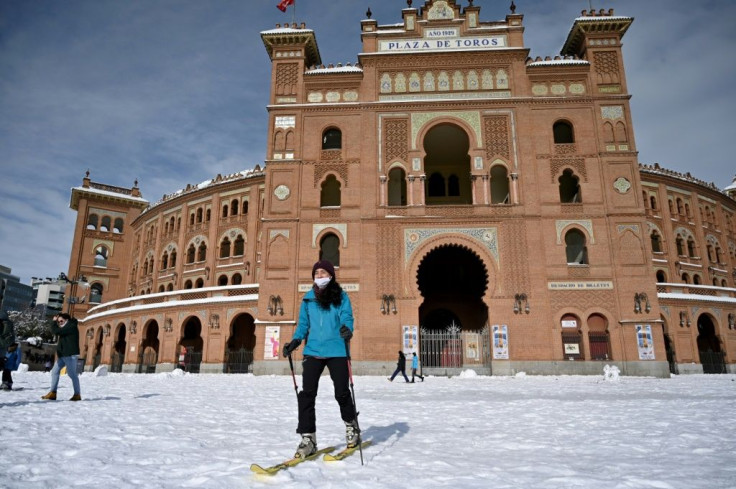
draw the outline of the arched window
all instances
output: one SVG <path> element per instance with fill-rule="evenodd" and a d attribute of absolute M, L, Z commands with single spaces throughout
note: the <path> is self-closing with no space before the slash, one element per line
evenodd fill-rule
<path fill-rule="evenodd" d="M 696 248 L 694 239 L 690 236 L 687 241 L 688 255 L 690 257 L 696 257 Z"/>
<path fill-rule="evenodd" d="M 123 229 L 124 223 L 122 218 L 116 218 L 114 221 L 113 232 L 117 234 L 123 233 Z"/>
<path fill-rule="evenodd" d="M 95 250 L 94 266 L 105 267 L 107 266 L 108 252 L 107 248 L 103 246 L 97 246 Z"/>
<path fill-rule="evenodd" d="M 699 274 L 694 274 L 693 277 L 693 284 L 697 285 L 701 285 L 703 283 Z"/>
<path fill-rule="evenodd" d="M 204 280 L 201 278 L 196 279 L 195 288 L 203 288 L 204 286 Z"/>
<path fill-rule="evenodd" d="M 582 201 L 579 183 L 579 178 L 575 176 L 572 170 L 566 168 L 558 180 L 559 182 L 559 187 L 560 203 L 580 203 Z"/>
<path fill-rule="evenodd" d="M 242 256 L 244 253 L 244 240 L 243 236 L 239 234 L 236 238 L 234 242 L 234 245 L 233 256 Z"/>
<path fill-rule="evenodd" d="M 195 221 L 195 215 L 196 214 L 192 213 L 190 215 L 190 225 L 194 225 Z"/>
<path fill-rule="evenodd" d="M 184 283 L 184 288 L 187 289 L 192 289 L 193 285 L 191 280 L 186 280 L 185 285 Z"/>
<path fill-rule="evenodd" d="M 231 202 L 231 215 L 237 215 L 239 211 L 239 203 L 238 199 L 233 199 Z"/>
<path fill-rule="evenodd" d="M 685 215 L 684 210 L 683 202 L 679 197 L 676 201 L 677 208 L 677 212 L 680 216 L 684 216 Z"/>
<path fill-rule="evenodd" d="M 169 283 L 166 288 L 167 291 L 173 291 L 173 283 Z"/>
<path fill-rule="evenodd" d="M 168 252 L 165 251 L 162 257 L 161 262 L 161 270 L 164 270 L 168 268 L 168 263 L 169 257 Z"/>
<path fill-rule="evenodd" d="M 389 171 L 388 178 L 388 206 L 403 206 L 407 205 L 407 191 L 405 175 L 405 171 L 399 167 L 395 167 Z"/>
<path fill-rule="evenodd" d="M 716 247 L 715 250 L 715 262 L 719 264 L 722 263 L 722 249 L 721 251 L 720 247 Z"/>
<path fill-rule="evenodd" d="M 247 214 L 248 212 L 249 203 L 247 200 L 242 202 L 242 214 Z"/>
<path fill-rule="evenodd" d="M 672 215 L 676 214 L 674 212 L 674 205 L 672 200 L 668 200 L 668 205 L 670 214 Z"/>
<path fill-rule="evenodd" d="M 452 173 L 448 178 L 448 196 L 460 196 L 460 184 L 458 176 Z"/>
<path fill-rule="evenodd" d="M 658 283 L 666 283 L 666 275 L 664 271 L 660 270 L 659 269 L 656 273 L 656 279 Z"/>
<path fill-rule="evenodd" d="M 683 283 L 688 284 L 690 283 L 690 277 L 688 273 L 683 273 L 681 276 L 681 281 L 682 279 Z"/>
<path fill-rule="evenodd" d="M 555 144 L 567 144 L 574 143 L 574 134 L 572 125 L 566 121 L 559 121 L 553 124 L 553 135 Z"/>
<path fill-rule="evenodd" d="M 653 210 L 657 210 L 657 200 L 655 196 L 650 196 L 650 208 Z"/>
<path fill-rule="evenodd" d="M 342 146 L 341 141 L 341 131 L 336 128 L 330 128 L 325 130 L 322 137 L 322 149 L 324 150 L 341 149 Z"/>
<path fill-rule="evenodd" d="M 231 243 L 228 237 L 224 237 L 220 244 L 220 252 L 219 257 L 222 258 L 227 258 L 231 255 L 230 254 Z"/>
<path fill-rule="evenodd" d="M 88 216 L 88 220 L 87 224 L 86 229 L 91 230 L 96 230 L 98 225 L 98 216 L 95 214 L 91 214 Z"/>
<path fill-rule="evenodd" d="M 445 197 L 445 180 L 443 176 L 438 172 L 437 172 L 430 175 L 428 183 L 428 197 Z"/>
<path fill-rule="evenodd" d="M 706 248 L 708 257 L 708 259 L 710 262 L 714 262 L 715 260 L 715 254 L 713 246 L 710 244 L 708 244 Z"/>
<path fill-rule="evenodd" d="M 208 223 L 211 219 L 211 209 L 207 209 L 206 212 L 206 218 L 205 218 Z"/>
<path fill-rule="evenodd" d="M 685 203 L 685 211 L 688 218 L 692 218 L 691 209 L 688 203 Z"/>
<path fill-rule="evenodd" d="M 187 264 L 191 264 L 194 263 L 195 259 L 196 249 L 194 245 L 195 244 L 190 244 L 190 245 L 187 250 L 187 254 L 186 261 Z"/>
<path fill-rule="evenodd" d="M 338 267 L 340 263 L 339 240 L 335 234 L 327 233 L 320 241 L 319 260 L 329 260 L 334 266 Z"/>
<path fill-rule="evenodd" d="M 567 262 L 569 264 L 587 264 L 588 262 L 585 235 L 580 231 L 576 229 L 572 229 L 566 233 L 565 238 Z"/>
<path fill-rule="evenodd" d="M 89 302 L 94 304 L 98 304 L 102 302 L 103 290 L 103 285 L 99 283 L 95 283 L 91 285 L 89 298 Z"/>
<path fill-rule="evenodd" d="M 714 286 L 718 286 L 718 279 L 714 277 L 712 281 L 712 282 Z"/>
<path fill-rule="evenodd" d="M 198 223 L 202 223 L 203 221 L 203 210 L 202 208 L 198 208 L 196 212 L 196 222 Z"/>
<path fill-rule="evenodd" d="M 228 216 L 228 205 L 226 204 L 224 204 L 222 209 L 222 217 L 225 218 Z"/>
<path fill-rule="evenodd" d="M 200 243 L 198 250 L 197 257 L 197 261 L 202 262 L 206 260 L 206 257 L 207 247 L 204 241 Z"/>
<path fill-rule="evenodd" d="M 663 251 L 662 248 L 662 243 L 661 238 L 657 231 L 656 230 L 652 232 L 650 236 L 651 238 L 652 251 L 656 253 L 660 253 Z"/>
<path fill-rule="evenodd" d="M 158 289 L 158 292 L 161 293 L 165 292 L 165 288 L 164 285 L 160 285 Z"/>
<path fill-rule="evenodd" d="M 680 256 L 684 256 L 685 254 L 684 246 L 684 242 L 683 238 L 679 235 L 678 234 L 676 238 L 676 242 L 677 254 Z"/>
<path fill-rule="evenodd" d="M 321 187 L 320 200 L 320 207 L 332 207 L 341 205 L 341 184 L 334 175 L 330 174 L 326 178 Z"/>
<path fill-rule="evenodd" d="M 106 232 L 110 231 L 111 225 L 111 218 L 108 216 L 103 216 L 101 220 L 100 231 Z"/>
<path fill-rule="evenodd" d="M 509 187 L 508 172 L 505 166 L 501 165 L 494 165 L 491 169 L 490 176 L 491 204 L 505 204 L 509 203 L 509 196 L 510 198 Z"/>
<path fill-rule="evenodd" d="M 174 268 L 176 265 L 176 261 L 177 255 L 176 250 L 172 250 L 170 257 L 169 267 Z"/>
<path fill-rule="evenodd" d="M 232 277 L 232 284 L 235 285 L 240 285 L 242 282 L 242 277 L 239 273 L 235 273 Z"/>
<path fill-rule="evenodd" d="M 228 279 L 227 275 L 221 275 L 218 279 L 218 286 L 224 286 L 228 284 Z"/>

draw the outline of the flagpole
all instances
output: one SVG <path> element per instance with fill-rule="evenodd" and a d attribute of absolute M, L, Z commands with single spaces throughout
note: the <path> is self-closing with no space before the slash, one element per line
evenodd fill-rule
<path fill-rule="evenodd" d="M 292 4 L 293 9 L 292 12 L 292 25 L 295 25 L 296 21 L 295 19 L 296 15 L 296 2 L 295 0 Z"/>

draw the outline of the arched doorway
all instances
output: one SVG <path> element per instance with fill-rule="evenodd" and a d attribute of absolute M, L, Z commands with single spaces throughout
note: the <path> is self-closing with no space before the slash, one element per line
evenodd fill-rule
<path fill-rule="evenodd" d="M 92 371 L 93 371 L 100 365 L 101 361 L 101 356 L 103 345 L 103 329 L 99 327 L 95 335 L 95 344 L 94 349 Z"/>
<path fill-rule="evenodd" d="M 111 354 L 111 362 L 110 372 L 122 372 L 122 366 L 125 360 L 126 344 L 126 331 L 124 323 L 120 323 L 117 327 L 116 340 L 113 346 Z"/>
<path fill-rule="evenodd" d="M 255 322 L 253 317 L 249 314 L 240 314 L 233 319 L 230 329 L 230 336 L 226 345 L 226 352 L 225 373 L 247 373 L 252 372 L 253 362 L 253 353 L 256 344 L 255 327 Z"/>
<path fill-rule="evenodd" d="M 666 355 L 669 366 L 670 373 L 675 374 L 679 373 L 677 365 L 676 356 L 675 352 L 674 345 L 668 333 L 668 324 L 666 318 L 663 316 L 661 316 L 662 322 L 662 330 L 663 336 Z"/>
<path fill-rule="evenodd" d="M 191 316 L 184 322 L 183 335 L 178 345 L 179 349 L 177 353 L 177 358 L 181 358 L 181 354 L 183 353 L 184 358 L 179 367 L 191 373 L 199 373 L 203 354 L 203 340 L 201 336 L 202 326 L 199 318 L 195 316 Z"/>
<path fill-rule="evenodd" d="M 715 326 L 711 317 L 707 314 L 701 314 L 697 320 L 697 325 L 698 333 L 697 342 L 700 360 L 703 368 L 703 373 L 726 373 L 725 360 L 725 356 L 721 348 L 721 344 L 720 340 L 716 334 Z"/>
<path fill-rule="evenodd" d="M 155 373 L 157 363 L 159 347 L 159 338 L 158 340 L 159 327 L 157 321 L 151 320 L 144 328 L 143 338 L 139 352 L 138 373 Z"/>
<path fill-rule="evenodd" d="M 428 131 L 424 139 L 425 156 L 424 161 L 424 168 L 427 179 L 425 190 L 425 200 L 427 205 L 472 204 L 470 169 L 469 139 L 464 130 L 453 124 L 439 124 Z"/>
<path fill-rule="evenodd" d="M 422 259 L 417 272 L 417 285 L 424 300 L 419 308 L 420 340 L 420 356 L 424 369 L 441 368 L 460 368 L 468 364 L 481 369 L 489 368 L 490 350 L 490 337 L 488 329 L 488 309 L 483 298 L 488 286 L 488 272 L 481 258 L 472 251 L 459 245 L 449 244 L 433 249 Z"/>

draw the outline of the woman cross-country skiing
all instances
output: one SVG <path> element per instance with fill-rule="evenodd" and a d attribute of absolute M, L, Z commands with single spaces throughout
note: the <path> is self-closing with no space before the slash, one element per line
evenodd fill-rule
<path fill-rule="evenodd" d="M 302 377 L 303 389 L 298 394 L 298 426 L 296 430 L 302 437 L 295 454 L 295 458 L 305 458 L 317 452 L 315 403 L 321 374 L 327 366 L 334 385 L 335 396 L 340 408 L 341 417 L 346 426 L 346 441 L 349 449 L 359 444 L 360 436 L 355 409 L 350 392 L 348 362 L 345 342 L 352 337 L 354 320 L 351 303 L 347 294 L 335 279 L 335 272 L 333 264 L 325 259 L 314 264 L 312 272 L 314 287 L 304 295 L 300 310 L 298 324 L 291 341 L 283 347 L 283 356 L 288 357 L 305 340 Z"/>

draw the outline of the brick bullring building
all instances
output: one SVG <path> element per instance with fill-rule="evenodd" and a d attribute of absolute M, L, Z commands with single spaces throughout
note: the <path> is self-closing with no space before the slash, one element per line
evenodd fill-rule
<path fill-rule="evenodd" d="M 335 262 L 338 280 L 351 296 L 357 323 L 352 352 L 356 374 L 387 374 L 393 369 L 397 348 L 419 353 L 425 373 L 450 374 L 467 367 L 486 374 L 602 374 L 604 364 L 617 365 L 623 374 L 665 377 L 672 372 L 736 372 L 736 185 L 723 192 L 690 176 L 638 164 L 621 48 L 622 38 L 634 19 L 604 11 L 584 12 L 575 20 L 559 56 L 531 59 L 523 41 L 523 16 L 513 11 L 499 22 L 481 21 L 478 6 L 460 6 L 454 1 L 427 0 L 422 7 L 401 9 L 402 23 L 381 25 L 369 17 L 361 22 L 362 50 L 356 65 L 323 66 L 314 32 L 303 25 L 283 25 L 261 33 L 272 67 L 266 156 L 263 167 L 190 185 L 150 206 L 135 186 L 129 189 L 94 183 L 87 175 L 70 199 L 77 219 L 68 277 L 83 278 L 91 286 L 70 306 L 80 321 L 82 348 L 88 370 L 105 363 L 115 372 L 164 372 L 179 365 L 192 372 L 287 373 L 289 364 L 279 357 L 280 346 L 291 338 L 303 294 L 311 287 L 311 265 L 321 257 Z"/>

